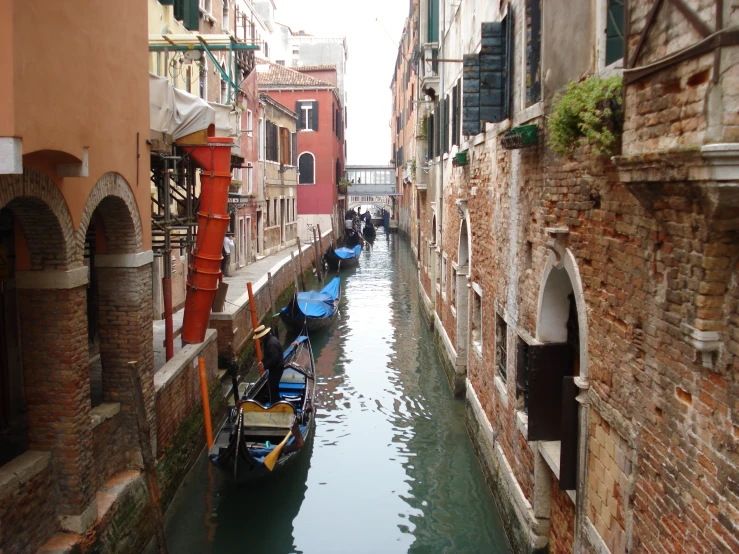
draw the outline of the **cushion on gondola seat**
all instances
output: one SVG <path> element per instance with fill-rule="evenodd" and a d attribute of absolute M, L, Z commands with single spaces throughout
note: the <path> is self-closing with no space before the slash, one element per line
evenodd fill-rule
<path fill-rule="evenodd" d="M 305 388 L 305 385 L 302 383 L 292 383 L 280 382 L 279 387 L 280 389 L 291 390 L 301 390 Z"/>

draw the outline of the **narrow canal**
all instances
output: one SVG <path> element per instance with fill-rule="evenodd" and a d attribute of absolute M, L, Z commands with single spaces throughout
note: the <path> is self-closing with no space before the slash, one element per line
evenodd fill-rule
<path fill-rule="evenodd" d="M 363 250 L 360 268 L 343 273 L 340 319 L 312 339 L 318 374 L 317 427 L 314 443 L 291 474 L 266 486 L 244 488 L 230 484 L 202 456 L 175 498 L 166 518 L 169 551 L 175 553 L 377 553 L 501 553 L 510 551 L 497 510 L 464 427 L 464 401 L 453 398 L 430 333 L 420 314 L 417 273 L 407 241 L 395 235 L 388 237 L 379 232 L 373 248 Z"/>

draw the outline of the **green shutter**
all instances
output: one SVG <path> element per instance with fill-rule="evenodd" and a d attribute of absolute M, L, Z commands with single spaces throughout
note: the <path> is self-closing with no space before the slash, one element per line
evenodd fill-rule
<path fill-rule="evenodd" d="M 199 30 L 199 4 L 198 0 L 177 0 L 184 3 L 184 12 L 183 23 L 186 29 L 193 31 Z"/>
<path fill-rule="evenodd" d="M 319 102 L 316 101 L 312 102 L 312 130 L 317 131 L 318 131 L 319 126 L 318 125 L 318 103 Z"/>
<path fill-rule="evenodd" d="M 302 106 L 302 102 L 298 101 L 296 101 L 296 106 L 295 111 L 298 116 L 296 128 L 298 131 L 304 129 L 303 120 Z"/>
<path fill-rule="evenodd" d="M 429 0 L 428 5 L 428 42 L 438 42 L 439 38 L 439 0 Z"/>

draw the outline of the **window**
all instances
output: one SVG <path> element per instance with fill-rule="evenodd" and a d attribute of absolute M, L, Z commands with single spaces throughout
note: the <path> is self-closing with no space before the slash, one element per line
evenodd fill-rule
<path fill-rule="evenodd" d="M 428 0 L 428 16 L 427 39 L 428 42 L 438 42 L 439 36 L 439 0 Z"/>
<path fill-rule="evenodd" d="M 279 160 L 282 165 L 290 165 L 291 161 L 290 149 L 291 143 L 290 131 L 286 128 L 282 127 L 279 129 L 280 141 L 280 145 Z"/>
<path fill-rule="evenodd" d="M 517 401 L 517 409 L 523 410 L 526 413 L 528 413 L 529 398 L 529 385 L 528 387 L 529 373 L 528 369 L 529 363 L 529 345 L 522 337 L 518 336 L 517 339 L 516 364 L 516 379 Z"/>
<path fill-rule="evenodd" d="M 526 11 L 527 38 L 526 47 L 526 107 L 539 102 L 541 95 L 541 0 L 527 0 Z"/>
<path fill-rule="evenodd" d="M 297 150 L 298 152 L 297 145 L 297 133 L 290 133 L 291 143 L 291 155 L 290 164 L 295 167 L 298 165 L 297 161 L 298 155 Z"/>
<path fill-rule="evenodd" d="M 266 150 L 265 129 L 264 121 L 261 117 L 258 124 L 258 158 L 260 161 L 265 159 L 266 154 Z"/>
<path fill-rule="evenodd" d="M 500 314 L 496 314 L 495 341 L 495 361 L 496 373 L 504 382 L 507 381 L 507 364 L 508 360 L 507 353 L 507 324 Z"/>
<path fill-rule="evenodd" d="M 318 131 L 318 102 L 314 101 L 298 101 L 296 104 L 296 110 L 295 110 L 299 117 L 297 124 L 297 130 L 309 130 Z"/>
<path fill-rule="evenodd" d="M 246 115 L 246 132 L 249 137 L 253 136 L 253 115 L 251 110 L 247 110 Z"/>
<path fill-rule="evenodd" d="M 246 194 L 250 194 L 253 193 L 253 169 L 252 167 L 248 167 L 246 171 Z"/>
<path fill-rule="evenodd" d="M 229 11 L 228 0 L 222 0 L 222 28 L 226 31 L 230 31 Z"/>
<path fill-rule="evenodd" d="M 192 71 L 190 67 L 189 66 L 186 70 L 185 77 L 186 82 L 185 83 L 185 88 L 186 92 L 190 93 L 192 92 L 191 88 L 192 88 L 191 84 L 192 76 Z"/>
<path fill-rule="evenodd" d="M 624 57 L 624 51 L 624 0 L 607 0 L 606 48 L 606 67 Z"/>
<path fill-rule="evenodd" d="M 279 159 L 278 131 L 278 127 L 270 121 L 266 121 L 266 160 L 278 163 Z"/>
<path fill-rule="evenodd" d="M 472 317 L 471 334 L 473 347 L 481 354 L 482 350 L 482 295 L 480 287 L 473 283 L 472 290 Z"/>
<path fill-rule="evenodd" d="M 452 126 L 451 133 L 451 145 L 460 145 L 460 115 L 461 93 L 461 84 L 459 79 L 453 89 L 452 95 L 451 126 Z"/>
<path fill-rule="evenodd" d="M 341 179 L 341 170 L 342 170 L 340 161 L 338 158 L 335 163 L 335 174 L 336 178 L 334 183 L 338 186 Z"/>
<path fill-rule="evenodd" d="M 270 200 L 268 197 L 266 200 L 266 226 L 269 227 L 271 223 L 270 216 Z"/>
<path fill-rule="evenodd" d="M 237 181 L 241 181 L 242 179 L 242 168 L 240 167 L 234 167 L 232 170 L 232 180 Z"/>
<path fill-rule="evenodd" d="M 285 66 L 285 60 L 276 60 L 275 64 L 281 66 Z"/>
<path fill-rule="evenodd" d="M 315 161 L 314 156 L 310 153 L 306 152 L 301 154 L 298 161 L 299 171 L 299 184 L 315 184 Z"/>
<path fill-rule="evenodd" d="M 278 211 L 277 213 L 278 207 L 278 199 L 274 199 L 273 202 L 273 224 L 277 225 L 278 223 Z"/>
<path fill-rule="evenodd" d="M 441 277 L 441 290 L 442 298 L 446 299 L 447 281 L 447 258 L 445 254 L 442 258 Z"/>

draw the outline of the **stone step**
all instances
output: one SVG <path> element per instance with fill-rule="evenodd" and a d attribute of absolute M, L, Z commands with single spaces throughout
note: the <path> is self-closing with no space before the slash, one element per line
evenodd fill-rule
<path fill-rule="evenodd" d="M 83 541 L 83 536 L 71 533 L 57 533 L 50 538 L 37 552 L 37 554 L 71 554 L 78 551 L 77 547 Z"/>

